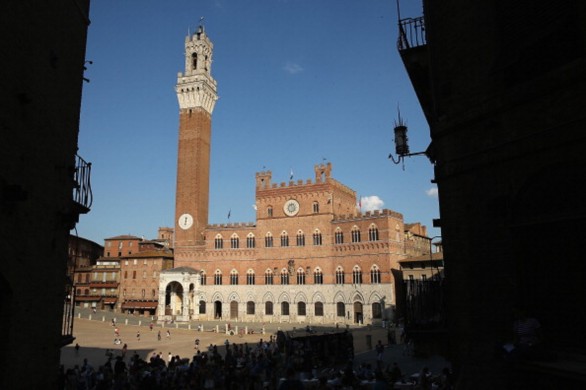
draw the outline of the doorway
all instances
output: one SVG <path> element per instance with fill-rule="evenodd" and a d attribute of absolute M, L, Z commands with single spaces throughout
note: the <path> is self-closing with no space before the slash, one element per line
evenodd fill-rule
<path fill-rule="evenodd" d="M 363 323 L 363 306 L 361 302 L 354 302 L 354 323 Z"/>
<path fill-rule="evenodd" d="M 214 304 L 214 318 L 217 319 L 221 319 L 222 317 L 222 305 L 221 301 L 215 301 Z"/>

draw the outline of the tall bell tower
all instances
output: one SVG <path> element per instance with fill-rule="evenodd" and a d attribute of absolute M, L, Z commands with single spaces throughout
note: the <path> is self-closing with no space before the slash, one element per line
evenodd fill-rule
<path fill-rule="evenodd" d="M 213 45 L 205 32 L 203 25 L 200 25 L 196 33 L 187 36 L 185 40 L 185 73 L 179 73 L 176 88 L 179 106 L 179 126 L 175 218 L 175 253 L 176 265 L 184 265 L 181 260 L 187 260 L 188 254 L 194 247 L 204 244 L 203 233 L 208 223 L 211 126 L 212 113 L 217 99 L 216 82 L 211 75 Z"/>

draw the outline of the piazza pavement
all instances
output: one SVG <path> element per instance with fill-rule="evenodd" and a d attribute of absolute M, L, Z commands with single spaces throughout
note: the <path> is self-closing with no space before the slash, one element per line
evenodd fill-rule
<path fill-rule="evenodd" d="M 231 343 L 255 345 L 260 339 L 268 340 L 280 330 L 292 337 L 306 335 L 305 324 L 279 323 L 246 323 L 222 320 L 184 323 L 158 323 L 150 317 L 129 315 L 98 310 L 95 314 L 91 309 L 82 309 L 76 308 L 73 332 L 74 342 L 61 349 L 61 363 L 66 370 L 77 365 L 81 367 L 85 359 L 96 369 L 107 362 L 107 352 L 112 352 L 115 356 L 121 354 L 123 345 L 127 344 L 126 362 L 136 353 L 147 362 L 154 353 L 160 353 L 166 362 L 169 352 L 173 355 L 191 359 L 196 352 L 195 339 L 200 339 L 200 351 L 205 352 L 210 344 L 217 345 L 220 354 L 224 355 L 225 351 L 224 343 L 227 339 Z M 371 364 L 376 368 L 376 358 L 375 345 L 380 339 L 386 347 L 382 358 L 385 366 L 397 362 L 403 373 L 408 376 L 417 373 L 424 367 L 428 367 L 433 374 L 439 374 L 443 368 L 451 366 L 442 356 L 416 356 L 404 345 L 395 343 L 387 345 L 387 328 L 361 325 L 343 326 L 321 326 L 312 325 L 312 330 L 317 334 L 347 331 L 352 333 L 355 353 L 354 366 L 361 364 Z M 115 327 L 111 325 L 114 318 L 120 335 L 121 344 L 115 344 Z M 227 323 L 235 331 L 233 335 L 226 334 Z M 243 328 L 248 334 L 239 334 Z M 161 340 L 156 336 L 160 330 Z M 170 333 L 170 337 L 166 337 L 167 329 Z M 74 349 L 77 343 L 80 350 Z M 136 336 L 140 332 L 140 341 Z M 149 327 L 153 323 L 152 331 Z M 198 325 L 202 328 L 198 332 Z"/>

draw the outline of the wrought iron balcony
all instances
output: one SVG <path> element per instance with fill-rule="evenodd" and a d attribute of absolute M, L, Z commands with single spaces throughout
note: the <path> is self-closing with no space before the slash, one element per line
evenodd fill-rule
<path fill-rule="evenodd" d="M 409 49 L 426 45 L 425 24 L 424 17 L 411 18 L 407 18 L 399 20 L 399 35 L 397 44 L 399 52 Z"/>
<path fill-rule="evenodd" d="M 80 215 L 89 212 L 93 201 L 93 197 L 90 180 L 91 170 L 91 163 L 86 162 L 85 160 L 78 155 L 76 155 L 76 160 L 74 176 L 74 181 L 73 200 L 80 209 Z"/>
<path fill-rule="evenodd" d="M 92 204 L 93 199 L 90 181 L 91 165 L 78 155 L 75 155 L 75 167 L 73 170 L 73 192 L 71 209 L 63 213 L 64 222 L 70 229 L 74 228 L 79 219 L 79 215 L 88 213 Z M 72 277 L 74 272 L 74 267 L 70 275 L 66 275 L 65 290 L 65 295 L 63 312 L 62 333 L 61 345 L 66 345 L 72 343 L 74 339 L 73 332 L 73 326 L 75 294 Z"/>
<path fill-rule="evenodd" d="M 423 15 L 420 17 L 399 19 L 399 35 L 397 41 L 398 50 L 409 76 L 428 123 L 433 119 L 433 104 L 431 98 L 431 89 L 428 46 L 425 24 L 425 19 Z M 425 153 L 429 158 L 430 154 Z"/>
<path fill-rule="evenodd" d="M 73 335 L 73 324 L 74 302 L 74 292 L 71 280 L 66 277 L 65 290 L 64 304 L 63 311 L 63 318 L 61 336 L 61 347 L 72 343 L 76 339 Z"/>
<path fill-rule="evenodd" d="M 430 280 L 408 280 L 404 281 L 406 290 L 406 310 L 405 317 L 406 327 L 414 329 L 422 328 L 423 329 L 432 329 L 445 327 L 445 318 L 443 296 L 443 278 L 438 277 Z"/>

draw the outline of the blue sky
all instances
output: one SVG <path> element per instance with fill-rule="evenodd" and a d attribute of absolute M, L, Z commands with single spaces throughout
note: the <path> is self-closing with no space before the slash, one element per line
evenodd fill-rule
<path fill-rule="evenodd" d="M 177 151 L 178 105 L 174 89 L 178 72 L 184 71 L 184 38 L 196 29 L 203 15 L 206 32 L 214 43 L 212 74 L 217 81 L 219 98 L 212 117 L 212 143 L 209 223 L 254 222 L 255 172 L 271 169 L 274 183 L 288 182 L 291 169 L 295 179 L 314 179 L 313 167 L 325 159 L 333 165 L 332 176 L 356 191 L 362 199 L 363 210 L 387 208 L 402 213 L 406 222 L 420 222 L 428 227 L 430 236 L 441 234 L 432 225 L 432 219 L 439 217 L 438 202 L 431 163 L 424 157 L 407 158 L 404 170 L 386 158 L 394 150 L 392 130 L 397 117 L 397 105 L 408 126 L 411 152 L 424 151 L 429 142 L 429 130 L 396 48 L 397 30 L 397 6 L 393 0 L 167 0 L 93 0 L 91 6 L 86 59 L 93 61 L 84 74 L 91 82 L 84 83 L 78 153 L 92 164 L 92 185 L 94 200 L 91 213 L 81 216 L 77 228 L 78 235 L 102 244 L 104 238 L 125 234 L 155 238 L 159 226 L 173 226 Z M 421 2 L 402 0 L 401 17 L 421 16 Z"/>

